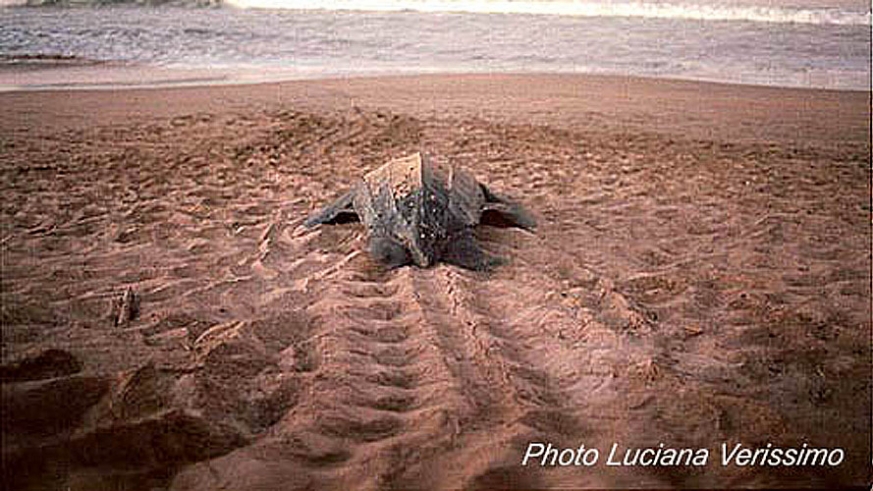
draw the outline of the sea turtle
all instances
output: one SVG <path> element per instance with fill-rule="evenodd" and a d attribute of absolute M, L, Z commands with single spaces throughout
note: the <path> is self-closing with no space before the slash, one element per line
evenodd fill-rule
<path fill-rule="evenodd" d="M 308 228 L 319 224 L 342 223 L 359 220 L 366 226 L 369 235 L 368 250 L 374 258 L 389 267 L 396 267 L 412 263 L 420 267 L 429 267 L 440 261 L 475 270 L 487 270 L 503 261 L 486 253 L 475 242 L 471 229 L 480 223 L 506 227 L 515 226 L 530 230 L 536 226 L 535 220 L 519 205 L 496 194 L 480 183 L 470 174 L 456 167 L 443 167 L 433 163 L 420 152 L 407 157 L 392 160 L 364 176 L 358 184 L 331 204 L 310 216 L 303 224 Z"/>

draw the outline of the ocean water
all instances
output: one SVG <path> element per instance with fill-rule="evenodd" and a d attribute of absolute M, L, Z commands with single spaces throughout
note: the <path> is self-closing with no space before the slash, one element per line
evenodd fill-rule
<path fill-rule="evenodd" d="M 12 64 L 48 58 L 63 58 L 188 69 L 219 69 L 257 79 L 258 74 L 281 73 L 284 79 L 385 74 L 444 73 L 592 73 L 658 77 L 779 86 L 871 90 L 871 16 L 868 4 L 848 2 L 817 3 L 813 0 L 775 0 L 691 3 L 669 1 L 503 0 L 336 0 L 328 3 L 309 0 L 232 0 L 221 6 L 78 5 L 73 7 L 12 7 L 9 0 L 0 9 L 0 64 Z"/>

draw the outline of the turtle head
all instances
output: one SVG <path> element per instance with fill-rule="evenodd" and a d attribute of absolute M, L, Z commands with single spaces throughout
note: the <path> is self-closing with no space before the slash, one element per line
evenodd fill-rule
<path fill-rule="evenodd" d="M 412 263 L 412 258 L 406 247 L 399 242 L 390 238 L 384 237 L 374 237 L 369 240 L 368 250 L 372 257 L 389 268 L 399 267 L 408 264 Z"/>

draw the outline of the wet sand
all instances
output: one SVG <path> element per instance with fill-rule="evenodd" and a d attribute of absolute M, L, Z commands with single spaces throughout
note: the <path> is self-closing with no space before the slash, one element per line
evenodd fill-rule
<path fill-rule="evenodd" d="M 831 487 L 869 484 L 871 477 L 871 243 L 870 102 L 868 93 L 777 89 L 617 77 L 472 75 L 357 79 L 219 87 L 0 93 L 0 156 L 2 176 L 2 442 L 4 487 L 11 489 L 451 489 Z M 485 249 L 510 261 L 489 274 L 448 266 L 383 270 L 363 253 L 365 235 L 357 223 L 303 230 L 300 221 L 384 161 L 420 150 L 462 166 L 495 189 L 523 202 L 541 223 L 536 232 L 482 226 L 476 234 Z M 845 458 L 838 466 L 722 466 L 721 444 L 754 448 L 841 448 Z M 625 448 L 706 448 L 711 453 L 706 465 L 607 466 L 611 444 Z M 599 449 L 601 459 L 593 467 L 520 465 L 530 442 Z"/>

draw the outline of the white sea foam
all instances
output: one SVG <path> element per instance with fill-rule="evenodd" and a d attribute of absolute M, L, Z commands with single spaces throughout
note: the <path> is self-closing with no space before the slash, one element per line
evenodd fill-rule
<path fill-rule="evenodd" d="M 328 3 L 317 0 L 226 0 L 227 4 L 243 8 L 286 9 L 299 10 L 340 10 L 385 12 L 396 11 L 487 13 L 550 15 L 593 17 L 617 17 L 728 21 L 739 21 L 836 25 L 871 25 L 871 13 L 834 8 L 797 8 L 744 5 L 714 5 L 646 2 L 637 0 L 616 2 L 564 0 L 363 0 L 336 0 Z"/>
<path fill-rule="evenodd" d="M 236 9 L 232 8 L 138 8 L 116 5 L 104 8 L 0 9 L 0 57 L 15 63 L 33 64 L 41 60 L 93 60 L 205 70 L 224 69 L 248 74 L 277 69 L 296 76 L 316 77 L 412 73 L 594 73 L 706 80 L 760 85 L 870 90 L 870 25 L 763 24 L 755 22 L 703 21 L 680 18 L 654 20 L 637 17 L 587 17 L 421 13 L 378 14 L 357 11 Z M 673 1 L 717 2 L 750 0 L 668 0 Z"/>

